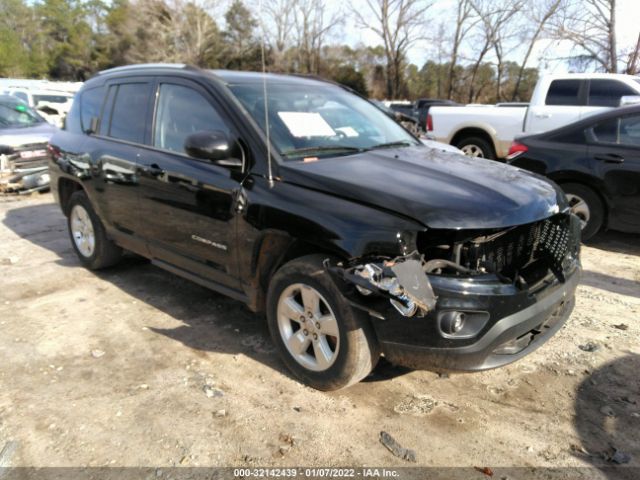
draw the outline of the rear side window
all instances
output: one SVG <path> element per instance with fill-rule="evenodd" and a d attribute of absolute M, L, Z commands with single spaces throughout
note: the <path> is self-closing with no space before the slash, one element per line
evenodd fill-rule
<path fill-rule="evenodd" d="M 91 88 L 86 90 L 81 93 L 80 102 L 80 113 L 82 130 L 86 132 L 91 128 L 91 118 L 99 118 L 105 94 L 105 87 L 101 86 L 99 87 Z"/>
<path fill-rule="evenodd" d="M 589 105 L 595 106 L 618 107 L 622 96 L 631 95 L 638 95 L 632 88 L 625 84 L 616 80 L 600 79 L 590 80 L 589 99 Z"/>
<path fill-rule="evenodd" d="M 579 94 L 581 81 L 579 80 L 571 80 L 553 80 L 550 85 L 546 99 L 546 105 L 577 106 L 581 105 Z"/>
<path fill-rule="evenodd" d="M 109 132 L 109 136 L 114 138 L 137 143 L 143 143 L 145 134 L 147 109 L 150 90 L 150 85 L 147 83 L 129 83 L 119 85 L 117 90 L 112 112 Z"/>

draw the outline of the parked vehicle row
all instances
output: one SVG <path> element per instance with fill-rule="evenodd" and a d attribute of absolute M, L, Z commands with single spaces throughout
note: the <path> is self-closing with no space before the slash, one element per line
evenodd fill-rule
<path fill-rule="evenodd" d="M 565 191 L 573 212 L 581 219 L 583 239 L 587 240 L 604 227 L 625 232 L 640 233 L 640 105 L 619 108 L 595 115 L 563 127 L 539 134 L 516 138 L 510 149 L 506 162 L 548 177 L 556 182 Z"/>
<path fill-rule="evenodd" d="M 433 107 L 430 111 L 428 123 L 428 133 L 438 141 L 451 144 L 463 150 L 467 155 L 501 160 L 507 156 L 511 144 L 515 137 L 524 133 L 538 133 L 557 128 L 602 111 L 630 103 L 637 103 L 640 99 L 640 79 L 636 76 L 617 74 L 569 74 L 545 76 L 538 81 L 529 104 L 521 106 L 487 105 L 480 105 L 453 107 Z"/>
<path fill-rule="evenodd" d="M 51 138 L 52 191 L 68 219 L 70 240 L 81 262 L 92 270 L 116 264 L 125 248 L 151 259 L 153 264 L 242 301 L 256 312 L 265 311 L 272 338 L 285 364 L 302 381 L 320 390 L 343 388 L 367 376 L 382 354 L 393 363 L 418 368 L 478 370 L 503 366 L 533 351 L 559 330 L 572 311 L 579 272 L 580 223 L 557 186 L 542 177 L 514 167 L 428 147 L 369 102 L 330 82 L 284 75 L 202 70 L 186 66 L 149 65 L 117 68 L 103 72 L 87 82 L 72 105 L 65 130 Z"/>
<path fill-rule="evenodd" d="M 20 99 L 30 107 L 38 112 L 47 122 L 60 128 L 64 125 L 64 120 L 70 109 L 74 94 L 70 92 L 62 90 L 36 88 L 24 86 L 10 86 L 4 88 L 2 92 L 5 95 L 10 95 Z"/>
<path fill-rule="evenodd" d="M 0 191 L 28 193 L 47 189 L 49 184 L 47 144 L 50 138 L 57 128 L 46 122 L 44 118 L 17 97 L 8 95 L 0 95 Z"/>

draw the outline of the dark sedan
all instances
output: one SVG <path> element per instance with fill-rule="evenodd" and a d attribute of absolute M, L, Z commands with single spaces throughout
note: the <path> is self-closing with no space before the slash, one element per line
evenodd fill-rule
<path fill-rule="evenodd" d="M 612 110 L 589 117 L 561 128 L 534 135 L 517 138 L 512 145 L 507 158 L 508 163 L 548 177 L 560 185 L 565 192 L 574 213 L 582 220 L 582 237 L 585 241 L 603 228 L 633 233 L 640 233 L 640 104 Z"/>

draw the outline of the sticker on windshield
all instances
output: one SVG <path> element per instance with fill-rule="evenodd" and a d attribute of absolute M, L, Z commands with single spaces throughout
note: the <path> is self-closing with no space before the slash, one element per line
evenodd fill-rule
<path fill-rule="evenodd" d="M 278 112 L 278 115 L 284 123 L 287 128 L 294 137 L 328 137 L 335 136 L 336 132 L 330 126 L 319 113 L 311 112 Z"/>

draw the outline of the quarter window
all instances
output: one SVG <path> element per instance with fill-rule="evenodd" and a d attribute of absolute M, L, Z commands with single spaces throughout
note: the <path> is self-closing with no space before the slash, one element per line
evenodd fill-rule
<path fill-rule="evenodd" d="M 546 99 L 546 105 L 577 106 L 581 105 L 579 94 L 581 80 L 555 80 L 551 82 Z"/>
<path fill-rule="evenodd" d="M 629 116 L 618 118 L 608 120 L 600 123 L 594 127 L 594 133 L 598 142 L 632 146 L 636 147 L 640 146 L 640 116 Z"/>
<path fill-rule="evenodd" d="M 600 79 L 590 80 L 589 99 L 589 105 L 594 106 L 603 106 L 614 107 L 618 106 L 622 96 L 631 95 L 637 95 L 637 92 L 627 85 L 621 82 L 614 80 Z"/>
<path fill-rule="evenodd" d="M 80 100 L 80 107 L 82 130 L 86 132 L 91 128 L 91 118 L 99 118 L 104 98 L 105 89 L 103 86 L 89 89 L 82 92 Z"/>
<path fill-rule="evenodd" d="M 190 135 L 197 132 L 218 130 L 229 131 L 219 114 L 203 95 L 191 88 L 175 84 L 162 84 L 160 88 L 154 132 L 154 146 L 175 152 L 184 153 L 184 146 L 186 138 Z"/>
<path fill-rule="evenodd" d="M 137 143 L 143 143 L 145 135 L 147 106 L 149 97 L 150 87 L 148 83 L 127 83 L 129 84 L 119 84 L 112 112 L 109 133 L 110 137 Z"/>

